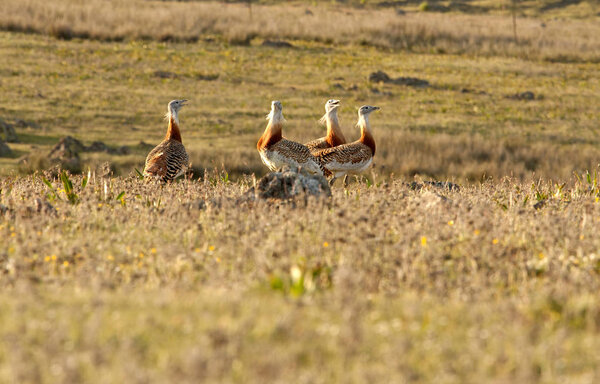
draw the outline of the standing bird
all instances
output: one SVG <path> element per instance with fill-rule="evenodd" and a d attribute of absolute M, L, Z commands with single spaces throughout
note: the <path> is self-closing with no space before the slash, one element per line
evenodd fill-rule
<path fill-rule="evenodd" d="M 369 117 L 370 113 L 381 108 L 365 105 L 360 108 L 358 112 L 358 120 L 357 125 L 361 131 L 361 137 L 357 141 L 322 150 L 315 155 L 325 170 L 325 174 L 331 174 L 330 185 L 332 185 L 338 177 L 351 173 L 359 173 L 364 171 L 371 165 L 376 148 L 375 142 L 370 128 Z"/>
<path fill-rule="evenodd" d="M 286 165 L 293 167 L 298 167 L 312 174 L 317 174 L 322 175 L 323 171 L 316 159 L 305 145 L 292 141 L 286 139 L 282 137 L 282 125 L 285 120 L 282 113 L 282 105 L 280 101 L 272 101 L 270 113 L 267 116 L 268 124 L 263 134 L 257 143 L 257 148 L 264 163 L 272 172 Z"/>
<path fill-rule="evenodd" d="M 165 139 L 149 153 L 146 159 L 144 171 L 144 176 L 159 178 L 165 182 L 171 182 L 178 176 L 183 174 L 189 165 L 189 158 L 182 141 L 179 125 L 178 113 L 188 100 L 173 100 L 168 105 L 168 112 L 166 116 L 168 120 L 168 127 Z"/>
<path fill-rule="evenodd" d="M 327 128 L 327 133 L 325 137 L 313 140 L 305 144 L 313 154 L 320 150 L 333 147 L 340 145 L 345 144 L 346 140 L 342 132 L 339 123 L 337 112 L 340 105 L 340 100 L 330 99 L 325 103 L 325 115 L 320 120 L 321 123 L 325 123 Z"/>

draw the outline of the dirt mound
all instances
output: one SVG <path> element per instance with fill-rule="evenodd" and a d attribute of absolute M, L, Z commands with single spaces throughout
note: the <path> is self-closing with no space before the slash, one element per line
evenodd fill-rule
<path fill-rule="evenodd" d="M 517 100 L 522 100 L 527 101 L 536 99 L 536 97 L 534 93 L 530 91 L 524 91 L 526 92 L 522 92 L 511 95 L 508 95 L 507 98 Z"/>
<path fill-rule="evenodd" d="M 286 41 L 280 40 L 268 40 L 268 39 L 263 41 L 262 46 L 277 48 L 293 48 L 294 46 L 290 43 Z"/>
<path fill-rule="evenodd" d="M 331 197 L 331 190 L 327 181 L 323 176 L 313 175 L 306 175 L 299 173 L 298 169 L 285 168 L 278 172 L 272 172 L 266 175 L 257 182 L 256 189 L 253 187 L 246 192 L 246 196 L 264 199 L 278 199 L 283 200 L 292 199 L 301 196 L 306 197 L 310 196 L 319 197 Z"/>
<path fill-rule="evenodd" d="M 420 88 L 428 87 L 431 84 L 427 81 L 422 79 L 410 77 L 405 77 L 391 78 L 389 75 L 382 71 L 377 71 L 370 74 L 368 78 L 370 82 L 379 83 L 386 83 L 400 85 L 410 86 Z"/>
<path fill-rule="evenodd" d="M 51 161 L 60 163 L 64 167 L 68 169 L 79 169 L 81 164 L 80 163 L 79 153 L 83 151 L 85 147 L 80 141 L 70 136 L 68 136 L 61 139 L 52 149 L 47 156 Z"/>
<path fill-rule="evenodd" d="M 50 152 L 49 154 L 49 158 L 56 159 L 74 158 L 79 157 L 79 153 L 84 152 L 104 152 L 112 154 L 118 154 L 122 155 L 130 153 L 130 148 L 126 146 L 122 146 L 116 149 L 111 148 L 101 141 L 96 141 L 87 147 L 80 141 L 70 136 L 66 136 L 60 140 Z"/>
<path fill-rule="evenodd" d="M 15 131 L 14 126 L 10 124 L 5 122 L 4 120 L 0 119 L 0 128 L 1 128 L 4 135 L 4 140 L 7 142 L 11 143 L 15 143 L 19 142 L 18 138 Z"/>

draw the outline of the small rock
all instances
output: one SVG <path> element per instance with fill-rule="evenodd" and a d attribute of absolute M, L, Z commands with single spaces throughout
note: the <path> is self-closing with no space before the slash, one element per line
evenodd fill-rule
<path fill-rule="evenodd" d="M 262 46 L 278 48 L 293 48 L 292 44 L 286 41 L 278 40 L 270 40 L 268 39 L 263 41 Z"/>
<path fill-rule="evenodd" d="M 379 71 L 369 74 L 369 81 L 379 83 L 381 82 L 386 83 L 409 86 L 421 88 L 430 86 L 430 83 L 427 81 L 422 79 L 411 77 L 400 77 L 393 79 L 383 71 Z"/>
<path fill-rule="evenodd" d="M 393 84 L 410 86 L 422 88 L 423 87 L 427 87 L 430 85 L 428 81 L 422 79 L 410 77 L 398 77 L 400 78 L 393 79 L 392 82 Z"/>
<path fill-rule="evenodd" d="M 33 122 L 29 122 L 22 119 L 16 119 L 15 122 L 15 126 L 21 128 L 36 128 L 36 129 L 40 128 L 39 125 Z"/>
<path fill-rule="evenodd" d="M 526 92 L 517 93 L 513 95 L 508 96 L 508 98 L 510 98 L 518 100 L 533 100 L 535 99 L 535 95 L 533 92 L 529 91 L 524 91 Z"/>
<path fill-rule="evenodd" d="M 460 91 L 460 93 L 471 93 L 481 95 L 487 95 L 487 92 L 483 91 L 480 90 L 480 91 L 468 88 L 461 88 Z"/>
<path fill-rule="evenodd" d="M 219 78 L 219 74 L 203 74 L 199 73 L 195 75 L 195 77 L 197 80 L 208 81 L 213 81 L 218 79 Z"/>
<path fill-rule="evenodd" d="M 396 9 L 396 15 L 402 16 L 406 15 L 406 11 L 405 11 L 402 9 Z"/>
<path fill-rule="evenodd" d="M 281 171 L 269 173 L 259 180 L 256 186 L 256 190 L 251 187 L 246 193 L 247 196 L 252 195 L 262 199 L 277 199 L 286 200 L 301 196 L 331 197 L 331 190 L 327 181 L 323 176 L 315 175 L 307 175 L 300 173 L 298 169 L 293 169 L 285 166 Z"/>
<path fill-rule="evenodd" d="M 79 158 L 79 153 L 85 151 L 85 146 L 78 140 L 70 136 L 66 136 L 59 141 L 52 149 L 47 156 L 51 159 L 60 159 L 58 160 L 66 159 Z"/>
<path fill-rule="evenodd" d="M 7 142 L 11 143 L 15 143 L 19 142 L 16 132 L 13 126 L 0 119 L 0 127 L 1 127 L 4 134 L 4 140 Z"/>
<path fill-rule="evenodd" d="M 386 83 L 391 81 L 391 78 L 385 72 L 381 71 L 376 71 L 378 72 L 372 72 L 369 76 L 369 78 L 368 78 L 370 82 L 382 82 Z"/>
<path fill-rule="evenodd" d="M 0 157 L 8 157 L 12 155 L 12 151 L 8 145 L 1 140 L 0 141 Z"/>
<path fill-rule="evenodd" d="M 115 150 L 115 153 L 121 155 L 125 155 L 130 154 L 131 151 L 129 147 L 127 146 L 121 146 Z"/>
<path fill-rule="evenodd" d="M 545 200 L 541 200 L 534 204 L 533 207 L 534 209 L 538 210 L 542 208 L 546 205 L 547 201 Z"/>
<path fill-rule="evenodd" d="M 157 77 L 164 79 L 172 79 L 177 77 L 177 74 L 167 71 L 161 71 L 160 70 L 153 72 L 153 74 L 156 78 Z"/>
<path fill-rule="evenodd" d="M 104 143 L 99 141 L 94 141 L 91 145 L 84 148 L 85 152 L 109 152 L 109 150 L 108 146 Z"/>
<path fill-rule="evenodd" d="M 310 9 L 306 9 L 305 11 L 305 15 L 309 15 L 312 16 L 314 14 Z"/>

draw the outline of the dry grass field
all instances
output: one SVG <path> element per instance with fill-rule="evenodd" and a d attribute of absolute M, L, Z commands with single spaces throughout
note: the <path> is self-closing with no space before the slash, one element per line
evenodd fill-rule
<path fill-rule="evenodd" d="M 204 182 L 184 181 L 163 187 L 135 179 L 92 175 L 84 189 L 81 176 L 71 178 L 74 188 L 71 203 L 60 181 L 52 182 L 52 190 L 42 182 L 42 175 L 4 178 L 0 183 L 2 207 L 0 265 L 2 271 L 0 303 L 0 381 L 5 382 L 366 382 L 500 382 L 591 383 L 599 380 L 600 272 L 598 229 L 600 213 L 598 184 L 574 179 L 563 187 L 550 183 L 521 184 L 510 180 L 465 187 L 458 191 L 412 190 L 398 179 L 388 179 L 381 185 L 353 184 L 347 192 L 336 188 L 332 198 L 304 203 L 244 202 L 237 200 L 253 181 L 228 182 L 220 173 L 210 173 Z"/>
<path fill-rule="evenodd" d="M 271 99 L 282 99 L 288 123 L 284 134 L 303 143 L 322 134 L 324 129 L 317 124 L 327 98 L 342 99 L 341 119 L 347 137 L 356 138 L 358 133 L 354 126 L 357 107 L 368 102 L 383 108 L 372 120 L 380 149 L 376 159 L 377 173 L 475 181 L 511 175 L 522 180 L 534 175 L 560 180 L 597 166 L 600 153 L 596 131 L 600 114 L 600 64 L 596 63 L 598 18 L 547 20 L 545 29 L 540 18 L 522 19 L 519 23 L 537 25 L 535 35 L 512 48 L 509 16 L 494 12 L 482 15 L 411 12 L 398 23 L 426 23 L 427 35 L 442 29 L 463 33 L 465 38 L 433 40 L 408 33 L 389 33 L 390 38 L 413 38 L 425 44 L 419 49 L 380 45 L 363 25 L 381 28 L 387 18 L 399 18 L 393 9 L 312 6 L 313 15 L 304 15 L 306 6 L 288 5 L 253 6 L 253 22 L 249 22 L 248 7 L 238 4 L 147 2 L 96 9 L 107 2 L 54 1 L 3 2 L 3 28 L 42 33 L 0 32 L 0 90 L 3 95 L 0 117 L 9 123 L 24 121 L 17 129 L 21 143 L 10 144 L 14 155 L 0 159 L 3 175 L 18 169 L 26 173 L 45 166 L 48 151 L 60 138 L 70 134 L 88 145 L 99 139 L 114 148 L 126 145 L 132 148 L 129 155 L 83 154 L 82 170 L 110 161 L 115 172 L 124 176 L 141 167 L 148 147 L 139 143 L 158 143 L 166 128 L 162 117 L 169 99 L 190 98 L 190 105 L 182 113 L 183 136 L 198 176 L 207 168 L 226 168 L 232 176 L 265 172 L 254 147 L 263 127 Z M 392 77 L 407 76 L 428 80 L 430 87 L 418 88 L 368 81 L 369 74 L 382 69 Z M 44 31 L 65 18 L 86 33 L 76 33 L 84 38 L 98 33 L 98 39 L 57 39 Z M 190 42 L 159 42 L 175 26 L 189 25 Z M 262 46 L 264 38 L 287 37 L 293 48 Z M 161 17 L 210 23 L 210 30 L 189 22 L 166 23 Z M 238 28 L 253 38 L 239 40 L 227 35 Z M 534 100 L 517 100 L 514 95 L 533 91 Z M 111 33 L 122 34 L 125 41 L 103 41 Z M 307 33 L 339 37 L 318 40 Z M 34 26 L 10 27 L 23 21 Z M 138 40 L 149 27 L 148 40 Z M 251 31 L 257 24 L 265 27 L 256 33 Z M 169 11 L 152 13 L 155 6 Z M 502 27 L 486 18 L 498 18 Z M 451 45 L 445 48 L 438 45 L 442 40 Z M 439 48 L 454 53 L 442 55 Z"/>
<path fill-rule="evenodd" d="M 0 3 L 0 119 L 14 127 L 19 141 L 6 143 L 13 152 L 0 161 L 0 383 L 120 383 L 125 382 L 292 383 L 594 383 L 600 381 L 600 183 L 597 176 L 600 153 L 600 21 L 597 1 L 519 0 L 516 42 L 513 35 L 509 1 L 254 1 L 251 6 L 238 2 L 10 0 Z M 365 103 L 383 108 L 371 117 L 377 148 L 373 170 L 344 189 L 339 182 L 330 198 L 290 201 L 247 200 L 245 193 L 266 170 L 255 150 L 272 99 L 282 100 L 286 122 L 284 136 L 303 142 L 323 135 L 325 129 L 317 123 L 327 98 L 341 99 L 341 123 L 347 138 L 357 139 L 356 110 Z M 152 184 L 136 177 L 150 148 L 164 137 L 166 104 L 177 97 L 191 100 L 180 113 L 183 140 L 192 160 L 193 176 L 169 185 Z M 87 146 L 98 140 L 108 145 L 109 152 L 82 152 L 73 173 L 59 173 L 47 157 L 54 144 L 69 134 Z M 371 72 L 427 80 L 429 87 L 415 87 L 369 80 Z M 413 180 L 453 180 L 461 189 L 411 188 Z M 272 40 L 285 40 L 290 46 L 273 46 Z"/>

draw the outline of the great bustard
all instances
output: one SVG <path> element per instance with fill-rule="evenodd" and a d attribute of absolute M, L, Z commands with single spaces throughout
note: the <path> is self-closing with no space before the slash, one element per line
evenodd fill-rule
<path fill-rule="evenodd" d="M 152 150 L 148 155 L 145 163 L 144 176 L 159 178 L 165 182 L 169 182 L 185 172 L 189 164 L 189 157 L 182 143 L 181 133 L 179 127 L 178 111 L 186 104 L 187 100 L 173 100 L 168 105 L 168 112 L 166 116 L 168 120 L 168 127 L 166 135 L 163 141 Z"/>
<path fill-rule="evenodd" d="M 325 103 L 325 115 L 320 120 L 321 123 L 325 123 L 327 128 L 326 136 L 311 141 L 305 144 L 313 154 L 320 150 L 333 147 L 340 145 L 345 144 L 346 140 L 341 130 L 337 113 L 338 109 L 340 106 L 340 100 L 330 99 Z"/>
<path fill-rule="evenodd" d="M 358 112 L 358 125 L 361 131 L 361 136 L 358 141 L 326 149 L 320 151 L 316 155 L 326 174 L 331 174 L 330 184 L 332 185 L 338 177 L 348 174 L 354 174 L 362 172 L 371 165 L 376 148 L 375 142 L 370 128 L 369 117 L 370 113 L 380 109 L 379 107 L 370 106 L 366 105 L 361 107 Z"/>
<path fill-rule="evenodd" d="M 271 111 L 267 116 L 268 124 L 263 134 L 260 138 L 257 144 L 257 148 L 264 163 L 272 172 L 286 165 L 293 167 L 299 167 L 309 173 L 322 175 L 323 172 L 316 158 L 311 154 L 309 149 L 302 144 L 288 140 L 282 137 L 282 125 L 285 120 L 282 113 L 282 105 L 280 101 L 273 101 L 271 105 Z"/>

